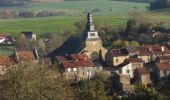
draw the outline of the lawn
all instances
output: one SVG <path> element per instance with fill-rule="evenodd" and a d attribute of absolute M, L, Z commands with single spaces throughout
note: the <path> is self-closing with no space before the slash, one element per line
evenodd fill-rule
<path fill-rule="evenodd" d="M 51 33 L 64 32 L 62 31 L 68 30 L 74 32 L 75 32 L 76 27 L 74 25 L 75 22 L 81 20 L 85 20 L 86 16 L 85 14 L 82 18 L 78 17 L 54 17 L 42 18 L 24 19 L 14 19 L 0 20 L 0 29 L 1 33 L 10 33 L 14 35 L 15 36 L 17 36 L 17 34 L 23 31 L 31 31 L 35 32 L 40 36 L 44 34 Z M 123 25 L 125 24 L 127 19 L 125 18 L 111 18 L 107 17 L 95 16 L 94 18 L 95 20 L 93 21 L 95 21 L 102 25 L 107 25 L 105 24 L 115 26 Z"/>

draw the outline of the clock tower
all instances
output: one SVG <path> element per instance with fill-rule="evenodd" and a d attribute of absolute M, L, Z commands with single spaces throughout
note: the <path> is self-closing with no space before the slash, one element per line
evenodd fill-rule
<path fill-rule="evenodd" d="M 87 23 L 85 27 L 85 30 L 83 34 L 81 39 L 82 41 L 82 46 L 78 49 L 79 51 L 79 53 L 84 53 L 88 55 L 91 60 L 96 61 L 100 60 L 102 60 L 100 59 L 105 60 L 105 56 L 107 52 L 107 51 L 102 45 L 102 41 L 98 34 L 98 31 L 95 30 L 95 25 L 94 25 L 91 13 L 88 13 L 87 16 Z"/>

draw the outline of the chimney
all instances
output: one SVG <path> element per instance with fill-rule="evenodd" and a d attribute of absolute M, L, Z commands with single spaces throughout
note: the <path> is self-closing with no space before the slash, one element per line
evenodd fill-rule
<path fill-rule="evenodd" d="M 161 49 L 162 52 L 166 51 L 165 50 L 164 46 L 162 46 Z"/>
<path fill-rule="evenodd" d="M 85 61 L 88 59 L 85 57 L 84 60 Z"/>
<path fill-rule="evenodd" d="M 149 47 L 149 52 L 152 52 L 152 47 Z"/>
<path fill-rule="evenodd" d="M 37 49 L 35 48 L 34 50 L 36 58 L 39 60 L 39 57 Z"/>

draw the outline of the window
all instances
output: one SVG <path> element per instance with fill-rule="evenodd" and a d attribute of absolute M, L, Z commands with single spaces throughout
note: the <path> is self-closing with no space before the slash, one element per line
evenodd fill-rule
<path fill-rule="evenodd" d="M 95 36 L 95 33 L 91 33 L 90 36 Z"/>
<path fill-rule="evenodd" d="M 116 62 L 118 62 L 118 59 L 116 59 Z"/>
<path fill-rule="evenodd" d="M 167 71 L 165 70 L 163 72 L 165 77 L 166 75 L 167 77 Z"/>
<path fill-rule="evenodd" d="M 71 70 L 71 68 L 68 68 L 68 72 L 72 71 Z"/>
<path fill-rule="evenodd" d="M 126 73 L 130 73 L 130 70 L 128 69 L 127 68 Z"/>
<path fill-rule="evenodd" d="M 77 68 L 73 68 L 73 71 L 77 71 Z"/>

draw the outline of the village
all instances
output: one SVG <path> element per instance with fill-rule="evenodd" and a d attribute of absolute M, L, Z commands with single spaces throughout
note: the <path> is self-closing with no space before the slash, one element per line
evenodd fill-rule
<path fill-rule="evenodd" d="M 68 45 L 67 47 L 72 49 L 70 51 L 59 48 L 55 53 L 55 51 L 48 55 L 44 56 L 39 56 L 41 55 L 37 49 L 38 48 L 32 48 L 32 50 L 18 50 L 18 48 L 13 48 L 13 53 L 9 56 L 0 56 L 0 74 L 3 75 L 10 69 L 13 67 L 17 67 L 17 65 L 23 64 L 28 62 L 34 64 L 45 64 L 50 68 L 55 66 L 59 67 L 61 73 L 66 79 L 76 83 L 82 80 L 90 80 L 94 78 L 96 74 L 104 73 L 108 75 L 113 81 L 114 90 L 127 92 L 133 90 L 136 84 L 142 84 L 147 86 L 152 87 L 163 82 L 162 79 L 169 78 L 170 74 L 170 47 L 163 45 L 156 45 L 158 44 L 152 45 L 148 44 L 137 47 L 130 46 L 126 48 L 122 48 L 109 50 L 105 49 L 102 44 L 102 40 L 97 31 L 93 22 L 92 14 L 88 12 L 87 17 L 87 23 L 83 32 L 83 34 L 80 38 L 79 45 L 74 47 Z M 22 32 L 18 38 L 24 39 L 28 39 L 29 41 L 36 40 L 36 33 L 30 32 Z M 0 42 L 2 43 L 11 44 L 15 42 L 15 39 L 9 36 L 0 36 Z M 63 53 L 59 53 L 62 49 Z M 45 40 L 44 42 L 49 41 Z"/>

